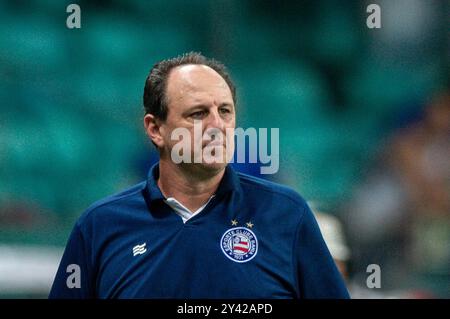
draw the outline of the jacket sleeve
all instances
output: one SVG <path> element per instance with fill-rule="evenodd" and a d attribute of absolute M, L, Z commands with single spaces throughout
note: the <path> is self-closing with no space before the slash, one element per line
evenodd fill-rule
<path fill-rule="evenodd" d="M 82 233 L 78 223 L 74 227 L 70 236 L 57 272 L 49 295 L 49 299 L 71 299 L 94 298 L 95 295 L 93 287 L 94 285 L 92 273 L 93 273 L 89 258 L 89 251 L 86 245 L 86 240 Z"/>
<path fill-rule="evenodd" d="M 350 298 L 343 279 L 335 264 L 323 238 L 316 220 L 310 209 L 305 202 L 303 213 L 297 229 L 294 247 L 294 251 L 295 265 L 298 284 L 299 298 L 312 299 L 346 299 Z"/>

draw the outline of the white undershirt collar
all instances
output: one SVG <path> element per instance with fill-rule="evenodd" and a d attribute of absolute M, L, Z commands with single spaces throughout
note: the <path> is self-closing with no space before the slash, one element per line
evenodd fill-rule
<path fill-rule="evenodd" d="M 164 202 L 168 205 L 182 218 L 183 222 L 184 223 L 185 223 L 191 218 L 200 213 L 207 205 L 215 195 L 212 195 L 204 205 L 199 208 L 194 212 L 191 211 L 182 204 L 176 199 L 174 197 L 170 197 L 164 200 Z"/>

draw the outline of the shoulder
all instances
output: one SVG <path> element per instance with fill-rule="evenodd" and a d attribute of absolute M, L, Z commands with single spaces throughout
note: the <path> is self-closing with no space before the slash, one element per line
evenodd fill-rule
<path fill-rule="evenodd" d="M 241 173 L 237 173 L 243 191 L 246 195 L 258 197 L 267 196 L 273 200 L 278 201 L 279 204 L 304 208 L 307 208 L 307 204 L 305 200 L 299 193 L 289 186 L 277 183 L 256 177 Z"/>
<path fill-rule="evenodd" d="M 134 185 L 119 192 L 106 197 L 95 202 L 91 204 L 79 218 L 77 224 L 80 228 L 90 222 L 94 219 L 101 218 L 107 218 L 111 216 L 114 212 L 118 212 L 123 211 L 123 208 L 128 208 L 127 211 L 131 211 L 135 207 L 138 202 L 142 202 L 144 200 L 141 192 L 145 189 L 146 182 L 141 182 L 141 183 Z"/>

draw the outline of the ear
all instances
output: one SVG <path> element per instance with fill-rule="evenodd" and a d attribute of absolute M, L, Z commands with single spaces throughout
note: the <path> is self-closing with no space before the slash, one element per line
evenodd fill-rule
<path fill-rule="evenodd" d="M 150 114 L 146 114 L 144 117 L 144 126 L 147 134 L 151 140 L 158 148 L 162 148 L 164 144 L 164 140 L 161 134 L 161 121 L 157 119 L 154 115 Z"/>

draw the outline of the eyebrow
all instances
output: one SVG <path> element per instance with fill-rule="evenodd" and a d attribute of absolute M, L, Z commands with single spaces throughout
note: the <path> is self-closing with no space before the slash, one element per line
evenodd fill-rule
<path fill-rule="evenodd" d="M 184 113 L 183 111 L 183 115 L 186 115 L 191 112 L 198 109 L 209 109 L 209 106 L 208 106 L 204 104 L 197 104 L 193 106 L 188 108 Z M 219 108 L 222 107 L 231 107 L 234 106 L 230 103 L 226 102 L 219 104 Z"/>

